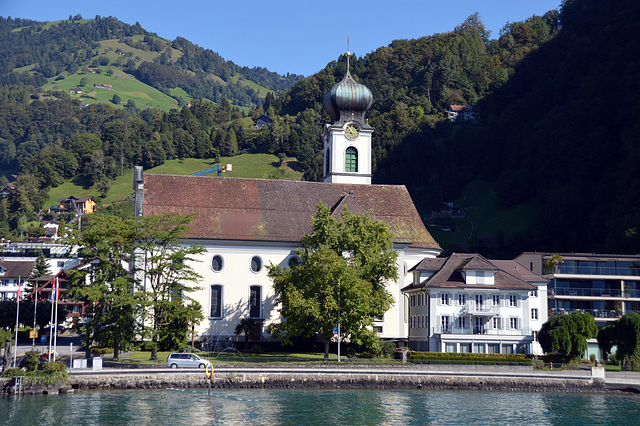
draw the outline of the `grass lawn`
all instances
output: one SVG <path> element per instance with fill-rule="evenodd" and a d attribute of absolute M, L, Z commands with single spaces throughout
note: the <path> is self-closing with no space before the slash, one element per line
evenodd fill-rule
<path fill-rule="evenodd" d="M 221 176 L 226 177 L 253 178 L 266 178 L 268 174 L 277 170 L 278 159 L 275 155 L 267 154 L 242 154 L 234 157 L 222 157 L 220 162 L 216 163 L 213 159 L 195 159 L 191 158 L 180 160 L 168 160 L 162 165 L 152 169 L 145 170 L 145 173 L 187 175 L 213 167 L 217 164 L 232 164 L 232 172 L 226 172 Z M 133 180 L 133 169 L 130 169 L 110 183 L 110 189 L 105 199 L 98 199 L 98 204 L 102 206 L 129 199 L 133 196 L 132 184 Z M 45 205 L 47 207 L 58 203 L 59 199 L 71 196 L 82 197 L 92 196 L 97 199 L 99 192 L 94 188 L 85 188 L 68 181 L 57 187 L 50 190 L 48 199 Z M 281 179 L 301 180 L 303 173 L 289 167 L 295 165 L 295 159 L 289 158 L 284 160 L 284 164 L 280 169 L 284 171 Z M 214 173 L 207 176 L 215 176 Z"/>
<path fill-rule="evenodd" d="M 266 361 L 275 362 L 279 357 L 285 362 L 297 362 L 294 360 L 299 359 L 301 363 L 310 362 L 323 361 L 324 357 L 324 353 L 296 353 L 280 352 L 258 353 L 244 352 L 246 353 L 213 353 L 197 352 L 198 355 L 211 361 L 216 364 L 216 358 L 220 358 L 218 362 L 225 363 L 229 363 L 231 358 L 237 359 L 237 362 L 247 362 L 261 358 Z M 160 364 L 165 365 L 167 357 L 172 351 L 157 351 L 158 361 L 153 361 L 149 360 L 151 353 L 150 351 L 131 351 L 126 357 L 122 357 L 118 362 L 140 365 L 156 365 Z M 337 361 L 337 354 L 329 353 L 329 361 Z M 113 354 L 108 354 L 104 356 L 105 361 L 113 361 Z M 343 353 L 342 358 L 346 358 Z"/>
<path fill-rule="evenodd" d="M 123 75 L 114 67 L 105 66 L 100 68 L 103 74 L 87 73 L 80 72 L 68 76 L 62 80 L 55 81 L 51 78 L 51 82 L 43 86 L 44 90 L 56 89 L 67 92 L 79 86 L 81 78 L 88 78 L 88 83 L 82 89 L 84 93 L 79 95 L 72 94 L 71 99 L 80 99 L 82 103 L 108 103 L 121 109 L 129 100 L 133 100 L 138 108 L 156 108 L 165 111 L 178 107 L 177 101 L 156 89 L 128 76 L 119 79 L 118 75 Z M 92 84 L 108 84 L 113 86 L 113 90 L 99 89 L 94 88 Z M 111 101 L 116 93 L 121 99 L 120 105 L 114 105 Z M 115 72 L 112 76 L 106 75 L 106 70 L 110 68 Z"/>

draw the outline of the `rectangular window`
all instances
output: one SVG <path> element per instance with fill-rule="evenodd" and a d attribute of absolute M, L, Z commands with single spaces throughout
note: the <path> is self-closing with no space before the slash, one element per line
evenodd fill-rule
<path fill-rule="evenodd" d="M 499 306 L 500 304 L 500 295 L 498 294 L 496 294 L 492 296 L 493 304 L 495 306 Z"/>
<path fill-rule="evenodd" d="M 466 301 L 466 294 L 458 294 L 458 301 L 459 305 L 465 305 Z"/>
<path fill-rule="evenodd" d="M 445 333 L 449 331 L 449 318 L 448 316 L 444 316 L 440 318 L 442 319 L 441 320 L 442 332 Z"/>
<path fill-rule="evenodd" d="M 373 329 L 376 333 L 381 334 L 383 333 L 383 326 L 374 326 Z"/>
<path fill-rule="evenodd" d="M 415 307 L 416 306 L 415 299 L 415 295 L 412 295 L 411 298 L 411 307 Z"/>
<path fill-rule="evenodd" d="M 466 328 L 466 317 L 458 317 L 458 327 L 463 329 Z"/>
<path fill-rule="evenodd" d="M 449 303 L 449 294 L 447 293 L 442 293 L 441 296 L 441 304 L 444 305 L 448 305 Z"/>
<path fill-rule="evenodd" d="M 481 307 L 483 304 L 483 295 L 481 294 L 476 294 L 475 297 L 476 306 L 479 307 Z"/>
<path fill-rule="evenodd" d="M 536 320 L 538 319 L 538 310 L 537 308 L 533 308 L 532 310 L 531 308 L 531 319 Z"/>
<path fill-rule="evenodd" d="M 503 344 L 502 347 L 502 352 L 500 353 L 507 354 L 513 354 L 513 345 L 509 344 Z"/>
<path fill-rule="evenodd" d="M 473 347 L 474 351 L 474 353 L 485 353 L 485 349 L 486 345 L 483 343 L 474 343 Z"/>
<path fill-rule="evenodd" d="M 261 286 L 251 286 L 250 289 L 249 312 L 249 318 L 261 318 Z"/>
<path fill-rule="evenodd" d="M 515 295 L 510 295 L 509 298 L 509 304 L 512 308 L 513 307 L 517 306 L 517 296 Z"/>
<path fill-rule="evenodd" d="M 510 328 L 513 329 L 517 329 L 518 327 L 518 318 L 510 318 Z"/>
<path fill-rule="evenodd" d="M 222 318 L 222 285 L 211 285 L 210 306 L 210 318 Z"/>
<path fill-rule="evenodd" d="M 500 318 L 498 317 L 493 317 L 492 320 L 492 328 L 495 329 L 499 329 L 500 327 Z"/>
<path fill-rule="evenodd" d="M 445 352 L 450 353 L 455 353 L 456 351 L 456 344 L 454 343 L 446 343 L 445 346 Z"/>
<path fill-rule="evenodd" d="M 471 351 L 471 344 L 469 343 L 460 343 L 460 352 L 463 353 L 470 353 Z"/>
<path fill-rule="evenodd" d="M 487 345 L 488 353 L 500 353 L 500 345 L 498 344 L 489 344 Z"/>

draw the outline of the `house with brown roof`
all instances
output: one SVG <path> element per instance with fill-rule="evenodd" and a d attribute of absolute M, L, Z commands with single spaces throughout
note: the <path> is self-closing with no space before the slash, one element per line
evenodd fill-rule
<path fill-rule="evenodd" d="M 450 105 L 447 111 L 447 117 L 450 121 L 454 122 L 459 119 L 466 121 L 477 121 L 480 117 L 481 112 L 479 107 L 468 105 Z"/>
<path fill-rule="evenodd" d="M 58 200 L 59 204 L 58 211 L 61 212 L 79 212 L 83 214 L 90 214 L 95 212 L 97 207 L 97 203 L 94 197 L 79 197 L 71 196 L 67 198 L 61 198 Z"/>
<path fill-rule="evenodd" d="M 35 260 L 17 260 L 2 258 L 0 261 L 0 300 L 5 300 L 14 299 L 17 297 L 18 287 L 20 283 L 22 290 L 21 295 L 21 299 L 24 298 L 25 292 L 25 284 L 29 279 L 35 265 Z"/>
<path fill-rule="evenodd" d="M 406 341 L 408 328 L 407 304 L 400 290 L 411 282 L 410 269 L 426 257 L 436 257 L 442 250 L 426 229 L 406 188 L 401 185 L 371 185 L 371 128 L 364 119 L 364 114 L 371 104 L 370 91 L 353 80 L 348 71 L 344 79 L 333 88 L 325 102 L 333 122 L 325 126 L 325 177 L 323 182 L 143 174 L 142 169 L 136 168 L 134 180 L 136 215 L 159 215 L 165 213 L 196 214 L 183 243 L 202 245 L 207 251 L 192 265 L 201 276 L 197 290 L 189 295 L 204 306 L 205 318 L 196 329 L 200 339 L 214 342 L 237 340 L 233 330 L 242 318 L 251 317 L 260 325 L 251 339 L 270 340 L 268 326 L 281 320 L 274 299 L 273 287 L 264 265 L 273 264 L 285 266 L 300 261 L 296 253 L 305 234 L 311 233 L 312 220 L 320 203 L 326 204 L 337 218 L 345 207 L 352 213 L 369 215 L 388 224 L 394 236 L 393 246 L 398 254 L 396 280 L 387 283 L 387 290 L 395 297 L 395 303 L 383 317 L 376 319 L 374 328 L 381 338 Z"/>
<path fill-rule="evenodd" d="M 547 279 L 532 272 L 514 260 L 489 260 L 478 254 L 455 253 L 445 258 L 426 258 L 412 269 L 413 282 L 401 290 L 409 299 L 409 347 L 415 350 L 439 352 L 508 353 L 521 353 L 542 355 L 543 351 L 537 341 L 537 333 L 548 317 L 547 302 Z"/>

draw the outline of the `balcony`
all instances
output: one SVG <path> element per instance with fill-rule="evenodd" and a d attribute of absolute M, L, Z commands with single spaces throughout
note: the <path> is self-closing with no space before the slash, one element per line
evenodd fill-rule
<path fill-rule="evenodd" d="M 525 336 L 532 335 L 532 331 L 530 328 L 524 329 L 491 329 L 483 327 L 473 326 L 461 327 L 450 325 L 446 327 L 440 326 L 431 328 L 431 335 L 435 334 L 476 335 L 485 335 L 496 336 L 500 335 L 505 336 Z"/>
<path fill-rule="evenodd" d="M 551 288 L 548 290 L 550 296 L 571 296 L 594 297 L 640 297 L 640 291 L 632 290 L 623 295 L 621 290 L 617 289 L 595 289 L 573 288 Z"/>
<path fill-rule="evenodd" d="M 640 276 L 640 268 L 636 267 L 613 267 L 609 266 L 565 265 L 560 264 L 554 268 L 549 268 L 547 267 L 543 268 L 543 275 L 556 274 L 580 275 L 625 276 Z"/>
<path fill-rule="evenodd" d="M 499 306 L 495 305 L 479 305 L 475 303 L 471 302 L 467 302 L 462 308 L 458 315 L 488 316 L 493 316 L 499 314 Z"/>
<path fill-rule="evenodd" d="M 619 311 L 613 310 L 583 309 L 570 309 L 554 308 L 550 310 L 550 316 L 560 316 L 569 314 L 576 311 L 584 313 L 588 313 L 597 319 L 615 319 L 619 318 L 623 314 Z"/>

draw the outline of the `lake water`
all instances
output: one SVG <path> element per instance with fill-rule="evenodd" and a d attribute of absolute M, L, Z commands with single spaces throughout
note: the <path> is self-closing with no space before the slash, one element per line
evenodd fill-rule
<path fill-rule="evenodd" d="M 186 424 L 190 425 L 213 424 L 290 424 L 295 425 L 316 424 L 369 425 L 400 424 L 464 424 L 485 425 L 508 424 L 549 425 L 603 425 L 636 424 L 640 421 L 640 395 L 501 392 L 416 390 L 355 390 L 279 389 L 257 390 L 212 389 L 210 397 L 205 389 L 168 389 L 164 390 L 86 391 L 71 395 L 0 397 L 0 424 L 19 425 L 65 424 L 70 426 L 81 425 L 149 425 Z"/>

